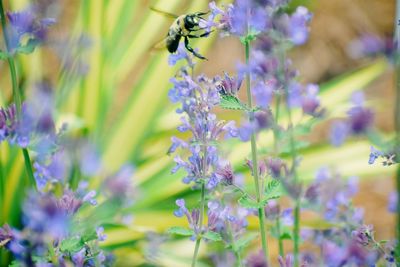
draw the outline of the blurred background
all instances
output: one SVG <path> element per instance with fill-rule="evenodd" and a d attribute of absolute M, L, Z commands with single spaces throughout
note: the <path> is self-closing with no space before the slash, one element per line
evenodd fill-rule
<path fill-rule="evenodd" d="M 185 220 L 173 216 L 176 198 L 185 197 L 195 203 L 198 195 L 180 181 L 184 173 L 170 174 L 174 158 L 166 155 L 172 135 L 178 135 L 179 116 L 174 113 L 175 107 L 168 101 L 169 80 L 178 68 L 169 66 L 167 51 L 157 52 L 151 47 L 165 36 L 172 21 L 150 10 L 151 6 L 176 14 L 207 10 L 208 1 L 170 0 L 149 1 L 143 0 L 36 0 L 48 6 L 49 17 L 57 17 L 58 23 L 51 28 L 49 42 L 32 54 L 18 56 L 18 70 L 21 85 L 27 96 L 37 81 L 45 80 L 51 83 L 55 92 L 58 124 L 67 123 L 74 134 L 85 136 L 97 145 L 107 169 L 113 172 L 127 162 L 134 165 L 136 169 L 132 181 L 138 187 L 132 209 L 133 221 L 128 227 L 116 226 L 106 228 L 108 238 L 104 246 L 116 249 L 117 261 L 121 267 L 133 262 L 138 265 L 153 261 L 163 266 L 187 266 L 186 260 L 190 259 L 194 244 L 190 241 L 159 235 L 171 226 L 186 225 Z M 300 71 L 302 82 L 321 84 L 322 104 L 327 107 L 329 118 L 343 117 L 349 106 L 350 95 L 357 90 L 365 90 L 368 105 L 375 109 L 375 126 L 386 136 L 393 134 L 394 90 L 393 68 L 387 56 L 393 31 L 395 0 L 293 0 L 291 6 L 306 5 L 314 14 L 310 29 L 310 39 L 306 44 L 290 52 L 294 65 Z M 360 189 L 354 205 L 365 207 L 366 222 L 375 225 L 377 240 L 394 237 L 394 216 L 387 212 L 388 195 L 394 188 L 394 167 L 368 166 L 369 142 L 362 138 L 352 139 L 339 148 L 329 146 L 329 119 L 317 126 L 307 138 L 313 145 L 300 153 L 304 156 L 300 176 L 309 181 L 321 165 L 333 167 L 345 177 L 356 176 L 360 177 Z M 210 60 L 199 63 L 195 71 L 212 76 L 226 72 L 234 74 L 238 63 L 243 60 L 244 50 L 239 40 L 229 37 L 219 39 L 217 34 L 192 43 Z M 6 182 L 8 205 L 13 202 L 25 184 L 21 165 L 12 172 Z M 7 66 L 1 61 L 0 102 L 4 106 L 11 101 L 12 95 Z M 246 145 L 234 144 L 233 149 L 225 149 L 226 156 L 240 172 L 243 168 L 241 160 L 249 151 Z M 23 9 L 31 1 L 13 0 L 7 7 L 12 10 Z M 218 111 L 222 118 L 240 120 L 237 114 L 228 114 L 224 111 Z M 364 51 L 367 42 L 372 43 L 373 51 Z M 3 221 L 10 220 L 11 213 L 3 212 Z M 93 188 L 100 183 L 95 176 L 91 181 Z M 201 254 L 208 254 L 203 245 Z M 8 149 L 2 147 L 2 153 Z"/>

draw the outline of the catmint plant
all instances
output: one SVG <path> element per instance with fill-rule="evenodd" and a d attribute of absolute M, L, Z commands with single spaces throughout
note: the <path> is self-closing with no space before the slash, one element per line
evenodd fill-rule
<path fill-rule="evenodd" d="M 172 228 L 169 232 L 177 234 L 190 235 L 192 240 L 196 242 L 192 263 L 192 267 L 196 265 L 198 251 L 202 239 L 214 241 L 218 241 L 222 239 L 219 233 L 215 231 L 210 214 L 211 210 L 206 211 L 207 206 L 206 199 L 209 195 L 221 182 L 225 182 L 229 183 L 229 178 L 222 174 L 229 172 L 228 167 L 221 165 L 217 145 L 220 138 L 224 136 L 237 136 L 237 131 L 232 122 L 226 122 L 218 120 L 213 110 L 219 103 L 220 99 L 218 91 L 218 80 L 209 78 L 203 75 L 194 76 L 193 71 L 195 64 L 193 60 L 192 55 L 188 54 L 184 48 L 180 46 L 176 55 L 171 55 L 169 62 L 174 65 L 178 60 L 184 60 L 186 64 L 179 69 L 177 75 L 170 80 L 173 86 L 169 93 L 170 100 L 174 103 L 180 103 L 180 107 L 175 111 L 179 114 L 182 114 L 181 120 L 181 124 L 178 128 L 178 132 L 190 132 L 191 136 L 189 140 L 185 141 L 175 137 L 172 138 L 172 145 L 167 153 L 173 153 L 179 148 L 186 150 L 190 154 L 184 159 L 179 155 L 174 158 L 176 166 L 172 171 L 173 173 L 181 169 L 185 170 L 186 174 L 182 181 L 187 184 L 193 184 L 193 189 L 200 189 L 201 200 L 199 208 L 187 209 L 184 199 L 175 200 L 178 208 L 174 213 L 177 217 L 186 217 L 191 229 Z M 208 226 L 204 224 L 206 216 L 210 222 Z"/>

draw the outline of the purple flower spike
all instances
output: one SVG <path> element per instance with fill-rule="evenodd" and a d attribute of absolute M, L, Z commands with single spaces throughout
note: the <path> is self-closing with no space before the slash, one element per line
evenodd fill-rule
<path fill-rule="evenodd" d="M 331 127 L 330 137 L 330 141 L 333 146 L 339 146 L 343 144 L 349 134 L 349 130 L 348 126 L 345 122 L 341 122 L 339 121 L 334 123 L 333 123 Z"/>
<path fill-rule="evenodd" d="M 289 27 L 289 36 L 292 42 L 296 45 L 301 45 L 305 43 L 307 41 L 309 33 L 308 24 L 312 18 L 312 14 L 308 11 L 308 9 L 302 6 L 299 6 L 290 18 Z"/>

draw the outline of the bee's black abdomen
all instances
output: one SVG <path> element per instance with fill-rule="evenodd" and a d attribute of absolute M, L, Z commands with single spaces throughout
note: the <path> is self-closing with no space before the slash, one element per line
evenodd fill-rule
<path fill-rule="evenodd" d="M 166 40 L 166 46 L 169 52 L 172 53 L 176 52 L 180 42 L 181 36 L 177 34 L 171 34 L 171 32 L 170 32 L 167 37 Z"/>

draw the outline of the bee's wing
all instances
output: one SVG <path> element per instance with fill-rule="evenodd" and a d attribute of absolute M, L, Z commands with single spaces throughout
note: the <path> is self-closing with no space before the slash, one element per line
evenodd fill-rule
<path fill-rule="evenodd" d="M 165 38 L 161 40 L 153 45 L 151 49 L 154 50 L 161 50 L 166 49 L 167 45 L 166 39 L 168 38 Z"/>
<path fill-rule="evenodd" d="M 174 14 L 160 10 L 156 8 L 152 7 L 150 7 L 151 10 L 161 14 L 169 18 L 175 19 L 179 17 L 178 16 Z"/>

